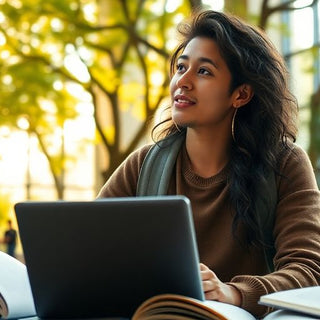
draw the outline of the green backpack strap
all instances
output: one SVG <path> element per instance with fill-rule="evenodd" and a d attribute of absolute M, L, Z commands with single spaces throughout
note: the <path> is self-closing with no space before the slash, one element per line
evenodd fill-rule
<path fill-rule="evenodd" d="M 178 132 L 169 136 L 152 146 L 148 152 L 143 162 L 139 175 L 136 195 L 140 196 L 163 195 L 167 194 L 169 183 L 178 154 L 181 149 L 182 144 L 185 139 L 185 133 Z"/>
<path fill-rule="evenodd" d="M 136 196 L 145 196 L 166 195 L 173 170 L 178 154 L 181 149 L 182 144 L 185 139 L 185 133 L 178 132 L 167 137 L 151 147 L 144 160 L 139 175 Z M 258 212 L 258 223 L 261 237 L 264 242 L 264 254 L 267 265 L 270 272 L 274 270 L 273 260 L 275 253 L 273 234 L 274 219 L 277 200 L 277 190 L 274 171 L 267 173 L 267 190 L 259 190 L 259 196 L 256 202 L 256 212 Z"/>

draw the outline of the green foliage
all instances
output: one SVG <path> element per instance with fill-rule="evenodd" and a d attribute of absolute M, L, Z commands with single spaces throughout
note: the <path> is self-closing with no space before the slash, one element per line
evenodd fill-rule
<path fill-rule="evenodd" d="M 168 93 L 168 56 L 173 47 L 168 38 L 172 37 L 178 20 L 189 14 L 191 10 L 189 1 L 182 1 L 173 7 L 168 1 L 160 0 L 121 1 L 117 0 L 100 1 L 90 0 L 20 0 L 16 1 L 2 1 L 0 5 L 0 126 L 21 127 L 21 119 L 25 120 L 22 128 L 37 136 L 40 148 L 47 158 L 56 186 L 59 197 L 63 197 L 63 174 L 68 160 L 60 147 L 52 145 L 53 138 L 68 119 L 77 118 L 77 105 L 82 98 L 69 90 L 69 84 L 78 84 L 91 98 L 99 138 L 110 158 L 109 167 L 104 168 L 106 177 L 136 146 L 148 129 L 147 119 L 152 116 Z M 121 133 L 123 120 L 129 113 L 137 122 L 137 131 L 125 145 Z"/>

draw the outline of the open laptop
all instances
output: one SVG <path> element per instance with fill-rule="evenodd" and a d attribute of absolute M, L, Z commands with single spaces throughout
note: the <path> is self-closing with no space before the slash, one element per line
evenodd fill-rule
<path fill-rule="evenodd" d="M 116 317 L 130 318 L 138 306 L 149 297 L 163 293 L 173 293 L 185 295 L 204 300 L 199 269 L 199 262 L 190 201 L 184 196 L 160 196 L 162 197 L 113 198 L 91 201 L 22 202 L 14 205 L 27 268 L 37 314 L 41 318 L 79 318 Z"/>

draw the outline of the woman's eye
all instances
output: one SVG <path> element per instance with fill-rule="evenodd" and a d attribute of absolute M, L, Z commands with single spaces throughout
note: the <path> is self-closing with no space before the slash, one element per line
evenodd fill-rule
<path fill-rule="evenodd" d="M 182 64 L 178 64 L 177 67 L 177 71 L 180 72 L 185 70 L 185 66 Z"/>
<path fill-rule="evenodd" d="M 207 70 L 204 68 L 200 68 L 199 71 L 200 74 L 207 75 L 211 75 L 211 73 Z"/>

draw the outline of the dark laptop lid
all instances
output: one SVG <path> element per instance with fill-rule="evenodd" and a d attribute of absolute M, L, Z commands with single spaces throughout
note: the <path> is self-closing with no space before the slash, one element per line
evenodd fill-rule
<path fill-rule="evenodd" d="M 130 317 L 138 306 L 149 297 L 162 293 L 176 293 L 204 300 L 199 270 L 199 262 L 190 202 L 185 196 L 163 196 L 162 197 L 114 198 L 86 202 L 68 201 L 44 202 L 22 202 L 15 205 L 16 215 L 27 268 L 38 316 L 44 318 L 126 317 Z"/>

